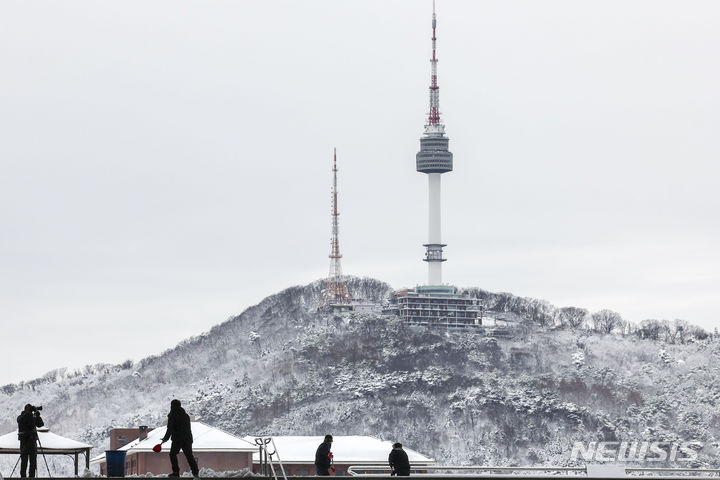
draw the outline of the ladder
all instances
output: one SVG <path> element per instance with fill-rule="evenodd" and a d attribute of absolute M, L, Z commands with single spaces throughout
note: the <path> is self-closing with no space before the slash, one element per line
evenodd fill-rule
<path fill-rule="evenodd" d="M 278 476 L 274 464 L 278 466 L 282 475 L 283 480 L 288 480 L 285 471 L 274 441 L 272 437 L 256 437 L 255 442 L 259 448 L 259 452 L 260 474 L 264 476 L 269 476 L 271 475 L 274 480 L 278 480 Z"/>

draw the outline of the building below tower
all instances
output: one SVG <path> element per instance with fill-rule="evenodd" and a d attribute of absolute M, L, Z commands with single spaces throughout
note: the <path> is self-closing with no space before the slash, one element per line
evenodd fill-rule
<path fill-rule="evenodd" d="M 459 328 L 469 328 L 481 326 L 480 310 L 479 301 L 467 295 L 460 294 L 455 287 L 444 285 L 435 285 L 431 286 L 419 286 L 415 288 L 396 291 L 392 302 L 385 312 L 398 315 L 408 324 L 434 327 Z"/>
<path fill-rule="evenodd" d="M 355 310 L 355 304 L 339 303 L 334 303 L 330 304 L 322 304 L 318 307 L 317 311 L 320 313 L 331 314 L 339 315 L 345 312 L 350 312 Z"/>

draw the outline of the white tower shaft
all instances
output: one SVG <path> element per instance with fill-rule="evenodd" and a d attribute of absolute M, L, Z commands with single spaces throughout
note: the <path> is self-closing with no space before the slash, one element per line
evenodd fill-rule
<path fill-rule="evenodd" d="M 432 173 L 428 175 L 429 206 L 428 210 L 429 214 L 428 229 L 428 244 L 433 245 L 442 245 L 441 236 L 441 173 Z M 428 285 L 438 285 L 442 284 L 442 262 L 431 262 L 428 262 Z"/>

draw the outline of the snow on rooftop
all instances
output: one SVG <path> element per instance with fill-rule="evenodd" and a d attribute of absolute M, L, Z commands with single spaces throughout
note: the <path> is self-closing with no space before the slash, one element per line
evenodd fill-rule
<path fill-rule="evenodd" d="M 253 452 L 258 449 L 254 444 L 219 429 L 200 422 L 191 422 L 191 428 L 193 436 L 193 444 L 192 448 L 194 452 Z M 135 453 L 146 452 L 152 452 L 153 447 L 161 442 L 167 428 L 164 426 L 153 429 L 149 432 L 147 438 L 141 441 L 136 439 L 117 449 L 126 451 L 128 455 Z M 94 464 L 105 462 L 105 453 L 93 458 L 90 462 Z M 171 441 L 169 441 L 163 445 L 163 451 L 169 450 Z"/>
<path fill-rule="evenodd" d="M 368 436 L 333 436 L 332 450 L 336 464 L 386 464 L 394 442 L 384 441 Z M 324 436 L 272 436 L 279 456 L 283 463 L 314 463 L 316 448 L 324 441 Z M 411 464 L 435 465 L 434 459 L 425 456 L 403 445 Z M 259 453 L 257 449 L 253 455 L 253 462 L 259 462 Z M 245 440 L 254 444 L 256 437 L 246 436 Z"/>
<path fill-rule="evenodd" d="M 47 451 L 50 450 L 77 450 L 93 448 L 91 445 L 87 444 L 61 436 L 51 432 L 47 429 L 38 429 L 38 436 L 43 449 Z M 15 450 L 19 449 L 18 431 L 16 431 L 0 436 L 0 450 Z"/>

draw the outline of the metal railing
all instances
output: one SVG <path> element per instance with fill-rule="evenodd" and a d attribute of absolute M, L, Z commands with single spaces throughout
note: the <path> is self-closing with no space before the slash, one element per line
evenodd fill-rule
<path fill-rule="evenodd" d="M 651 468 L 647 467 L 626 467 L 625 470 L 629 473 L 657 473 L 661 472 L 676 473 L 682 473 L 703 474 L 701 475 L 693 475 L 696 476 L 709 477 L 720 476 L 720 469 L 689 468 L 667 468 L 655 467 Z"/>
<path fill-rule="evenodd" d="M 501 472 L 505 475 L 513 473 L 533 473 L 548 472 L 585 473 L 585 467 L 516 467 L 470 466 L 415 466 L 410 468 L 413 475 L 453 476 L 464 475 L 472 475 L 476 476 L 478 472 Z M 351 475 L 363 475 L 386 476 L 390 475 L 391 469 L 387 466 L 378 465 L 362 466 L 350 466 L 347 471 Z M 371 474 L 362 474 L 358 472 L 378 471 L 384 473 Z M 444 474 L 431 473 L 429 472 L 456 472 Z M 456 473 L 459 472 L 476 472 L 475 474 L 469 473 Z"/>
<path fill-rule="evenodd" d="M 410 468 L 413 476 L 449 477 L 468 476 L 478 477 L 482 478 L 506 476 L 528 476 L 536 478 L 565 476 L 589 478 L 587 467 L 558 467 L 552 466 L 530 467 L 471 466 L 415 466 Z M 669 478 L 700 479 L 715 478 L 720 477 L 720 469 L 688 468 L 635 467 L 629 466 L 625 467 L 614 465 L 624 471 L 624 477 L 631 477 L 646 476 L 657 480 Z M 392 473 L 388 465 L 354 465 L 347 468 L 347 473 L 352 476 L 367 476 L 386 477 Z M 593 474 L 591 478 L 601 478 Z"/>

